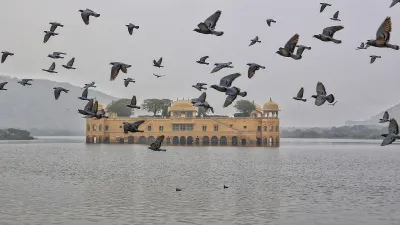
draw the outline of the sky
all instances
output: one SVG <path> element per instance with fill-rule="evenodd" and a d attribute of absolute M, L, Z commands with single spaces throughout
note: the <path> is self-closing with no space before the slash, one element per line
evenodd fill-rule
<path fill-rule="evenodd" d="M 363 41 L 374 39 L 377 29 L 387 16 L 392 16 L 393 30 L 390 43 L 400 45 L 400 4 L 389 9 L 391 0 L 328 0 L 333 5 L 320 14 L 320 0 L 299 1 L 295 0 L 276 1 L 268 0 L 204 0 L 200 1 L 178 0 L 161 1 L 157 0 L 136 1 L 128 0 L 2 0 L 0 11 L 1 30 L 0 49 L 16 53 L 0 66 L 0 74 L 20 78 L 46 79 L 80 85 L 96 80 L 98 90 L 113 96 L 127 98 L 136 95 L 139 103 L 148 98 L 190 99 L 200 96 L 201 92 L 191 87 L 194 83 L 203 82 L 216 85 L 223 76 L 238 72 L 242 74 L 233 84 L 248 92 L 246 99 L 262 105 L 271 99 L 280 105 L 281 126 L 343 126 L 346 120 L 361 120 L 366 119 L 400 102 L 399 97 L 400 76 L 396 67 L 400 61 L 400 50 L 371 48 L 358 51 L 354 50 Z M 304 52 L 303 59 L 297 61 L 279 56 L 275 52 L 287 42 L 297 32 L 300 36 L 299 44 L 311 46 L 312 50 Z M 223 11 L 216 29 L 225 32 L 224 36 L 205 35 L 194 32 L 194 28 L 217 10 Z M 327 105 L 316 107 L 312 98 L 318 81 L 324 83 L 328 93 L 334 94 L 338 102 L 334 107 Z M 234 114 L 233 105 L 223 109 L 225 95 L 210 88 L 207 92 L 207 101 L 215 108 L 216 114 Z M 314 39 L 313 35 L 321 33 L 323 28 L 334 25 L 343 25 L 344 29 L 335 34 L 335 38 L 342 40 L 342 44 L 327 43 Z M 109 81 L 111 67 L 108 63 L 118 61 L 132 65 L 127 74 L 120 74 L 114 82 Z M 43 44 L 44 30 L 49 30 L 51 21 L 61 22 L 65 26 L 57 28 L 58 35 Z M 90 17 L 90 26 L 83 23 L 78 9 L 91 9 L 102 15 L 98 18 Z M 234 67 L 210 75 L 212 63 L 233 62 Z M 256 63 L 265 66 L 266 70 L 259 70 L 251 80 L 247 78 L 248 63 Z M 300 88 L 305 87 L 305 97 L 310 99 L 305 103 L 292 100 Z M 65 59 L 53 60 L 46 56 L 55 50 L 68 53 Z M 66 62 L 74 56 L 76 70 L 66 70 L 60 66 Z M 49 74 L 40 70 L 48 68 L 54 60 L 57 65 L 58 74 Z M 141 27 L 130 36 L 125 25 L 130 22 Z M 210 66 L 197 64 L 196 60 L 205 55 L 209 56 Z M 163 68 L 152 67 L 152 60 L 163 56 Z M 125 88 L 122 81 L 127 77 L 135 78 L 136 83 Z M 339 9 L 341 23 L 328 19 Z M 262 42 L 249 47 L 250 40 L 258 35 Z M 372 66 L 369 61 L 372 54 L 382 55 Z M 268 28 L 266 18 L 273 18 L 278 22 Z M 152 73 L 167 75 L 156 80 Z"/>

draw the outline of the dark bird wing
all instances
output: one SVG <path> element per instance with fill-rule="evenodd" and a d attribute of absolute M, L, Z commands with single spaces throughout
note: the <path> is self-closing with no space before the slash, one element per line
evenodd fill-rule
<path fill-rule="evenodd" d="M 131 105 L 135 106 L 137 103 L 136 96 L 133 96 L 131 100 Z"/>
<path fill-rule="evenodd" d="M 333 18 L 337 19 L 339 15 L 339 11 L 337 11 L 333 16 Z"/>
<path fill-rule="evenodd" d="M 224 68 L 224 65 L 223 64 L 219 64 L 210 72 L 213 73 L 217 72 L 223 68 Z"/>
<path fill-rule="evenodd" d="M 67 66 L 68 66 L 72 67 L 74 63 L 75 59 L 76 58 L 72 58 L 67 64 Z"/>
<path fill-rule="evenodd" d="M 376 42 L 381 43 L 379 44 L 387 42 L 390 40 L 390 34 L 392 30 L 392 28 L 391 17 L 387 17 L 381 25 L 377 31 L 376 36 Z"/>
<path fill-rule="evenodd" d="M 195 85 L 200 86 L 208 85 L 205 83 L 198 83 Z"/>
<path fill-rule="evenodd" d="M 374 63 L 376 59 L 376 57 L 371 57 L 370 64 Z"/>
<path fill-rule="evenodd" d="M 386 137 L 385 138 L 382 143 L 381 146 L 385 146 L 393 143 L 396 139 L 393 135 L 389 135 Z"/>
<path fill-rule="evenodd" d="M 234 80 L 240 76 L 242 75 L 239 73 L 233 73 L 235 74 L 228 75 L 224 77 L 220 80 L 220 86 L 229 87 L 231 86 Z"/>
<path fill-rule="evenodd" d="M 133 33 L 133 26 L 129 26 L 128 29 L 129 34 L 132 35 Z"/>
<path fill-rule="evenodd" d="M 326 7 L 328 5 L 324 4 L 321 3 L 320 12 L 324 12 L 323 11 Z"/>
<path fill-rule="evenodd" d="M 392 118 L 391 120 L 390 118 L 389 129 L 388 127 L 389 133 L 390 134 L 398 135 L 399 133 L 399 129 L 398 124 L 396 120 Z"/>
<path fill-rule="evenodd" d="M 1 63 L 4 63 L 8 55 L 9 54 L 3 53 L 1 59 Z"/>
<path fill-rule="evenodd" d="M 129 129 L 131 124 L 129 123 L 124 123 L 123 127 L 124 131 L 124 133 L 128 133 L 130 129 Z"/>
<path fill-rule="evenodd" d="M 227 97 L 224 103 L 223 107 L 226 107 L 232 104 L 235 100 L 237 97 L 237 95 L 231 96 L 230 95 L 228 96 Z"/>
<path fill-rule="evenodd" d="M 114 64 L 111 69 L 111 73 L 110 80 L 111 81 L 115 80 L 119 73 L 120 68 L 121 70 L 121 65 L 119 64 Z"/>
<path fill-rule="evenodd" d="M 129 84 L 129 80 L 127 79 L 125 79 L 124 82 L 125 87 L 127 87 Z"/>
<path fill-rule="evenodd" d="M 90 17 L 89 13 L 88 13 L 84 11 L 84 12 L 81 13 L 81 15 L 83 22 L 87 25 L 89 25 L 89 15 Z"/>
<path fill-rule="evenodd" d="M 209 59 L 209 56 L 204 56 L 200 58 L 201 63 L 202 62 L 205 62 L 208 57 Z"/>
<path fill-rule="evenodd" d="M 297 98 L 302 99 L 303 97 L 304 92 L 304 88 L 302 87 L 299 91 L 297 95 Z"/>
<path fill-rule="evenodd" d="M 50 71 L 54 71 L 54 70 L 56 66 L 54 61 L 49 68 Z"/>
<path fill-rule="evenodd" d="M 197 100 L 199 102 L 204 103 L 206 99 L 206 92 L 203 92 Z"/>
<path fill-rule="evenodd" d="M 4 87 L 8 82 L 2 82 L 4 83 L 0 83 L 0 89 L 3 89 Z"/>
<path fill-rule="evenodd" d="M 155 143 L 155 144 L 157 148 L 160 148 L 164 139 L 164 135 L 159 136 L 156 140 Z"/>
<path fill-rule="evenodd" d="M 323 30 L 322 34 L 330 37 L 334 37 L 332 36 L 338 31 L 343 29 L 345 27 L 341 26 L 330 26 L 332 27 L 328 27 L 324 29 Z"/>
<path fill-rule="evenodd" d="M 297 34 L 296 34 L 285 44 L 284 48 L 290 52 L 291 53 L 293 53 L 295 48 L 297 45 L 299 39 L 299 35 Z"/>
<path fill-rule="evenodd" d="M 98 111 L 98 103 L 97 99 L 94 103 L 92 108 L 91 111 L 94 115 L 96 115 Z"/>
<path fill-rule="evenodd" d="M 249 67 L 248 72 L 248 78 L 252 78 L 254 75 L 257 69 L 257 66 L 253 65 Z"/>
<path fill-rule="evenodd" d="M 323 96 L 317 96 L 316 100 L 315 101 L 315 105 L 319 106 L 323 105 L 326 101 L 326 98 Z"/>
<path fill-rule="evenodd" d="M 386 110 L 383 116 L 384 121 L 385 120 L 389 120 L 389 114 Z"/>
<path fill-rule="evenodd" d="M 157 64 L 160 65 L 161 65 L 163 58 L 162 57 L 158 60 Z"/>
<path fill-rule="evenodd" d="M 326 94 L 326 90 L 324 85 L 320 82 L 317 83 L 316 91 L 318 95 L 322 95 L 325 96 Z"/>
<path fill-rule="evenodd" d="M 88 93 L 88 88 L 84 88 L 86 89 L 82 92 L 82 98 L 85 98 L 86 100 Z"/>
<path fill-rule="evenodd" d="M 60 98 L 61 89 L 57 88 L 58 89 L 54 89 L 54 95 L 56 100 L 58 100 L 59 96 Z"/>
<path fill-rule="evenodd" d="M 389 8 L 390 8 L 397 4 L 398 2 L 398 0 L 393 0 Z"/>
<path fill-rule="evenodd" d="M 92 99 L 85 105 L 84 110 L 84 111 L 89 112 L 91 112 L 93 107 L 94 100 Z"/>
<path fill-rule="evenodd" d="M 216 12 L 204 21 L 204 25 L 205 23 L 207 27 L 213 30 L 214 29 L 215 29 L 217 23 L 221 15 L 221 11 L 219 10 Z"/>
<path fill-rule="evenodd" d="M 55 31 L 58 26 L 57 24 L 52 24 L 50 28 L 50 31 L 53 32 Z"/>
<path fill-rule="evenodd" d="M 135 129 L 139 129 L 138 128 L 141 124 L 145 122 L 144 120 L 139 120 L 141 121 L 137 121 L 131 124 L 133 128 L 134 127 Z"/>
<path fill-rule="evenodd" d="M 49 39 L 51 35 L 48 33 L 46 33 L 44 37 L 44 43 L 46 43 Z"/>

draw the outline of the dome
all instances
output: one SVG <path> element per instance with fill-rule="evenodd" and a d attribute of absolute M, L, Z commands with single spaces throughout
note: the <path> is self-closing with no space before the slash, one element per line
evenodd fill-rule
<path fill-rule="evenodd" d="M 272 101 L 272 99 L 270 99 L 270 101 L 264 104 L 263 109 L 265 111 L 279 111 L 279 109 L 278 104 Z"/>
<path fill-rule="evenodd" d="M 190 100 L 178 100 L 174 102 L 173 102 L 169 108 L 168 106 L 168 110 L 169 112 L 174 111 L 197 111 L 197 108 L 193 106 Z"/>
<path fill-rule="evenodd" d="M 255 111 L 262 112 L 263 110 L 260 105 L 256 104 L 255 105 Z"/>

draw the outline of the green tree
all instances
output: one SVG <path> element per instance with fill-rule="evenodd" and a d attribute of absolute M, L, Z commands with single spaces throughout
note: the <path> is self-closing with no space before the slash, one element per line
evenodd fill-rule
<path fill-rule="evenodd" d="M 143 109 L 149 111 L 147 112 L 152 112 L 155 117 L 161 111 L 163 116 L 167 116 L 168 112 L 168 108 L 170 105 L 172 101 L 168 99 L 147 99 L 145 100 L 144 100 L 142 105 L 141 105 Z"/>
<path fill-rule="evenodd" d="M 117 113 L 118 116 L 125 117 L 130 117 L 133 113 L 133 111 L 129 108 L 125 106 L 129 104 L 130 104 L 131 99 L 120 99 L 116 101 L 112 101 L 111 103 L 107 105 L 107 111 L 110 112 Z"/>
<path fill-rule="evenodd" d="M 255 110 L 256 107 L 255 107 L 254 103 L 251 102 L 247 100 L 237 100 L 234 106 L 235 107 L 237 111 L 241 113 L 243 117 L 249 117 L 251 112 Z"/>
<path fill-rule="evenodd" d="M 172 100 L 168 99 L 161 99 L 162 103 L 163 101 L 162 111 L 162 115 L 163 117 L 167 117 L 169 116 L 168 113 L 168 107 L 170 107 L 172 102 L 173 102 Z"/>

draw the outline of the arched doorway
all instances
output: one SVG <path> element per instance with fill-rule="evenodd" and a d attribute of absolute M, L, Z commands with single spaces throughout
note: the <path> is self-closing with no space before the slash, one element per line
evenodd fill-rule
<path fill-rule="evenodd" d="M 270 146 L 274 146 L 274 141 L 273 137 L 270 137 L 270 138 L 269 142 Z"/>
<path fill-rule="evenodd" d="M 216 136 L 212 136 L 211 141 L 211 145 L 213 146 L 217 146 L 218 144 L 218 138 Z"/>
<path fill-rule="evenodd" d="M 149 136 L 148 139 L 148 144 L 150 144 L 155 142 L 155 138 L 153 136 Z"/>
<path fill-rule="evenodd" d="M 180 138 L 180 145 L 186 145 L 186 137 L 182 136 Z"/>
<path fill-rule="evenodd" d="M 133 136 L 129 136 L 128 139 L 128 144 L 134 144 L 134 137 Z"/>
<path fill-rule="evenodd" d="M 91 143 L 91 139 L 88 135 L 86 138 L 86 143 Z"/>
<path fill-rule="evenodd" d="M 97 141 L 98 143 L 102 143 L 102 136 L 99 136 L 98 140 Z"/>
<path fill-rule="evenodd" d="M 210 143 L 209 137 L 208 136 L 204 136 L 202 139 L 203 146 L 204 145 L 209 145 Z"/>
<path fill-rule="evenodd" d="M 119 143 L 122 144 L 124 144 L 124 138 L 122 137 L 119 138 Z"/>
<path fill-rule="evenodd" d="M 109 137 L 105 137 L 104 139 L 104 143 L 109 144 L 110 142 L 110 138 Z"/>
<path fill-rule="evenodd" d="M 220 137 L 220 145 L 222 146 L 226 146 L 227 144 L 227 138 L 225 136 L 221 136 L 223 137 Z"/>
<path fill-rule="evenodd" d="M 238 144 L 238 137 L 237 136 L 233 136 L 232 139 L 232 146 L 237 146 Z"/>
<path fill-rule="evenodd" d="M 95 143 L 95 137 L 92 137 L 91 139 L 91 143 Z"/>
<path fill-rule="evenodd" d="M 200 145 L 200 138 L 198 137 L 196 137 L 195 142 L 196 145 Z"/>
<path fill-rule="evenodd" d="M 173 145 L 179 145 L 179 138 L 176 136 L 174 136 L 173 139 Z"/>
<path fill-rule="evenodd" d="M 171 144 L 171 140 L 170 137 L 167 137 L 166 141 L 166 145 L 170 145 Z"/>
<path fill-rule="evenodd" d="M 190 135 L 187 139 L 187 145 L 193 145 L 193 137 L 191 136 Z"/>
<path fill-rule="evenodd" d="M 242 146 L 245 146 L 246 144 L 246 138 L 242 138 L 241 143 Z"/>
<path fill-rule="evenodd" d="M 261 138 L 257 138 L 256 144 L 258 145 L 256 146 L 261 146 L 262 142 L 261 144 Z"/>
<path fill-rule="evenodd" d="M 268 141 L 267 137 L 264 137 L 264 141 L 263 142 L 264 146 L 267 146 L 268 142 Z"/>
<path fill-rule="evenodd" d="M 139 144 L 146 144 L 146 137 L 144 136 L 140 136 L 139 139 Z"/>

